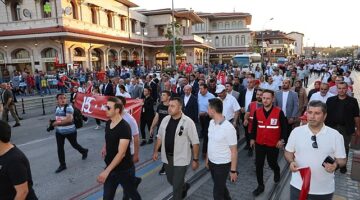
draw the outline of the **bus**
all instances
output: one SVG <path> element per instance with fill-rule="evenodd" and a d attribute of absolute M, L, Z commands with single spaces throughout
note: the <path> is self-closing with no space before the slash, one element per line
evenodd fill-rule
<path fill-rule="evenodd" d="M 257 66 L 261 67 L 261 55 L 258 53 L 251 53 L 249 54 L 242 54 L 233 56 L 232 60 L 233 64 L 234 67 L 238 67 L 242 69 L 240 70 L 250 71 L 254 71 L 256 66 L 259 65 Z M 251 70 L 250 67 L 253 67 Z"/>

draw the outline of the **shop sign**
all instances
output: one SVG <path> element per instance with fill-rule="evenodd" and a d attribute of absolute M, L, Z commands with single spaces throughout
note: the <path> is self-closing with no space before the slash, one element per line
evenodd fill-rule
<path fill-rule="evenodd" d="M 45 62 L 55 62 L 56 58 L 42 58 L 42 61 Z"/>
<path fill-rule="evenodd" d="M 12 59 L 12 63 L 31 63 L 31 59 L 30 58 L 27 58 L 23 59 Z"/>

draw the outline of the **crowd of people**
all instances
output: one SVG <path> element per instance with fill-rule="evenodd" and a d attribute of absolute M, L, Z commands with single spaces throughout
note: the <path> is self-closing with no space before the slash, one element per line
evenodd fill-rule
<path fill-rule="evenodd" d="M 257 196 L 264 192 L 265 188 L 263 177 L 264 162 L 267 157 L 270 168 L 274 171 L 274 183 L 280 183 L 280 168 L 278 164 L 279 151 L 285 148 L 285 157 L 288 161 L 293 175 L 291 182 L 291 199 L 297 199 L 301 189 L 301 178 L 297 171 L 300 167 L 310 166 L 312 171 L 309 199 L 331 199 L 334 193 L 333 174 L 338 167 L 341 173 L 347 173 L 346 163 L 351 135 L 355 133 L 360 135 L 360 119 L 358 102 L 353 96 L 353 81 L 350 75 L 350 66 L 344 62 L 307 60 L 287 64 L 281 69 L 270 64 L 245 71 L 231 66 L 210 67 L 200 70 L 186 67 L 170 70 L 166 73 L 146 72 L 145 68 L 140 66 L 130 69 L 124 67 L 119 70 L 109 67 L 103 75 L 79 72 L 79 76 L 70 78 L 63 73 L 58 79 L 70 83 L 71 103 L 77 93 L 109 96 L 106 114 L 109 119 L 102 127 L 101 120 L 96 119 L 96 130 L 105 129 L 105 142 L 102 152 L 107 167 L 97 178 L 98 182 L 104 184 L 104 199 L 113 199 L 117 187 L 120 183 L 124 190 L 124 199 L 142 199 L 137 189 L 141 181 L 135 174 L 134 163 L 139 162 L 139 147 L 154 143 L 153 159 L 157 160 L 161 151 L 161 160 L 164 164 L 158 174 L 165 175 L 172 186 L 174 199 L 178 200 L 185 198 L 190 185 L 184 181 L 188 165 L 195 171 L 199 166 L 199 159 L 204 159 L 214 182 L 213 199 L 232 199 L 225 183 L 229 175 L 232 182 L 236 182 L 238 177 L 237 146 L 243 128 L 246 140 L 245 149 L 249 158 L 255 156 L 255 165 L 258 187 L 254 189 L 253 195 Z M 67 105 L 65 94 L 68 90 L 60 88 L 57 96 L 58 106 L 56 113 L 57 119 L 53 125 L 56 129 L 56 136 L 60 166 L 56 171 L 56 174 L 66 169 L 64 153 L 64 141 L 66 138 L 85 160 L 89 151 L 77 143 L 76 136 L 77 131 L 73 121 L 74 106 Z M 125 109 L 126 98 L 143 99 L 140 124 L 139 125 Z M 9 149 L 16 148 L 9 144 L 10 130 L 5 124 L 0 124 L 8 131 L 0 133 L 0 165 Z M 2 95 L 4 107 L 3 120 L 7 121 L 7 114 L 9 110 L 15 119 L 16 114 L 6 93 Z M 16 183 L 8 194 L 0 193 L 0 197 L 17 195 Z M 307 92 L 310 76 L 315 80 L 314 88 Z M 10 84 L 2 84 L 6 91 L 11 91 Z M 32 192 L 31 177 L 28 173 L 29 188 Z M 308 124 L 304 123 L 301 116 L 306 116 Z M 328 155 L 334 162 L 324 161 Z M 26 170 L 30 170 L 25 162 L 21 162 Z M 202 148 L 199 147 L 202 138 Z"/>

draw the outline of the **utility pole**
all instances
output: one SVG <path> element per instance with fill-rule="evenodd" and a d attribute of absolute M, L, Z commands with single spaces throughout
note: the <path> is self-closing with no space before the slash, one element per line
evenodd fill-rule
<path fill-rule="evenodd" d="M 175 69 L 176 67 L 176 44 L 175 29 L 175 17 L 174 4 L 174 0 L 172 0 L 172 30 L 173 34 L 172 32 L 173 36 L 173 61 L 172 65 Z"/>

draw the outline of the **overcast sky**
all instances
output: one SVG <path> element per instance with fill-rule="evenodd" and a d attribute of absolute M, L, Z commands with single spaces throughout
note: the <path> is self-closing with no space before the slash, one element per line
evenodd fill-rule
<path fill-rule="evenodd" d="M 315 46 L 343 46 L 360 45 L 360 0 L 344 0 L 340 1 L 336 0 L 174 0 L 175 8 L 191 8 L 196 11 L 209 12 L 234 12 L 246 12 L 252 14 L 252 23 L 249 28 L 252 30 L 258 30 L 267 29 L 280 30 L 286 32 L 296 31 L 304 34 L 304 45 L 313 46 L 315 42 Z M 143 9 L 150 9 L 171 8 L 171 0 L 131 0 Z M 272 16 L 274 20 L 267 22 Z"/>

